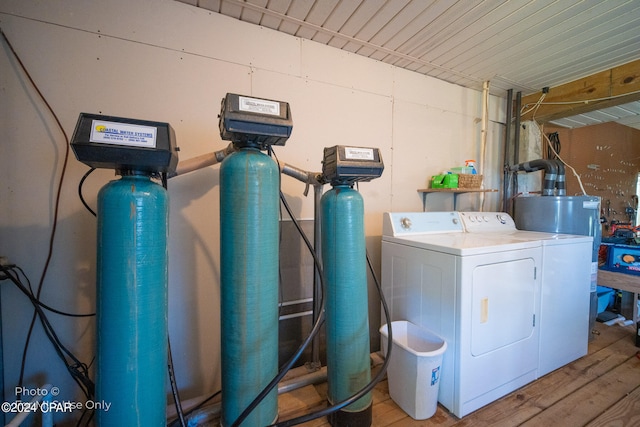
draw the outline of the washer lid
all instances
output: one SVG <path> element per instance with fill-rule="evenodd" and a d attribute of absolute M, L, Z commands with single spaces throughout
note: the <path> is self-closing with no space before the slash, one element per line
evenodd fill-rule
<path fill-rule="evenodd" d="M 594 237 L 590 236 L 553 233 L 519 230 L 514 231 L 509 233 L 513 238 L 525 240 L 540 240 L 543 245 L 550 245 L 571 244 L 585 242 L 592 242 Z"/>

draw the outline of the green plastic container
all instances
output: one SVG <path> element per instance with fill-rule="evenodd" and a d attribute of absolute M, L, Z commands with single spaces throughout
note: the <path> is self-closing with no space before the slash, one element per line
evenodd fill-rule
<path fill-rule="evenodd" d="M 458 188 L 458 174 L 443 174 L 441 175 L 433 175 L 431 182 L 431 188 Z"/>

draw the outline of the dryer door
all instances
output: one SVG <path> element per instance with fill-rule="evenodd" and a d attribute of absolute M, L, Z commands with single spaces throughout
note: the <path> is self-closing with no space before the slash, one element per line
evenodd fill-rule
<path fill-rule="evenodd" d="M 535 273 L 535 263 L 532 257 L 477 266 L 473 271 L 471 339 L 471 354 L 476 357 L 526 339 L 534 333 L 535 317 L 535 306 L 537 293 Z"/>
<path fill-rule="evenodd" d="M 542 247 L 535 247 L 461 257 L 460 302 L 460 361 L 459 418 L 495 400 L 535 379 L 539 360 L 538 348 L 539 328 L 535 325 L 539 314 L 540 277 L 538 273 L 541 262 Z"/>

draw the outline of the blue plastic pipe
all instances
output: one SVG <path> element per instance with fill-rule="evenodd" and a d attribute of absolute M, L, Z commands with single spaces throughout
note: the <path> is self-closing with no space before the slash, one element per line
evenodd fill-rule
<path fill-rule="evenodd" d="M 143 175 L 129 175 L 105 185 L 98 194 L 97 279 L 97 309 L 96 402 L 100 403 L 95 415 L 98 426 L 166 426 L 167 328 L 167 272 L 168 198 L 166 190 Z"/>
<path fill-rule="evenodd" d="M 256 149 L 244 147 L 225 158 L 220 168 L 221 292 L 222 427 L 230 426 L 261 391 L 278 374 L 278 337 L 279 199 L 279 168 L 270 157 Z M 278 417 L 277 390 L 275 387 L 240 425 L 250 427 L 270 425 Z"/>
<path fill-rule="evenodd" d="M 321 243 L 323 266 L 326 278 L 326 332 L 328 399 L 330 404 L 338 403 L 350 397 L 366 386 L 371 380 L 366 259 L 363 199 L 357 191 L 346 185 L 336 185 L 333 189 L 325 193 L 321 199 L 322 239 Z M 372 401 L 371 392 L 336 413 L 330 419 L 331 425 L 367 426 L 371 424 L 371 411 Z"/>

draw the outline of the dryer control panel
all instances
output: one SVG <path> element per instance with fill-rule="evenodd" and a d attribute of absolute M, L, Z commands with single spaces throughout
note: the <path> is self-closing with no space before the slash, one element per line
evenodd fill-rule
<path fill-rule="evenodd" d="M 463 224 L 460 219 L 459 212 L 400 212 L 384 213 L 383 220 L 383 236 L 403 236 L 427 234 L 440 233 L 464 232 Z"/>

